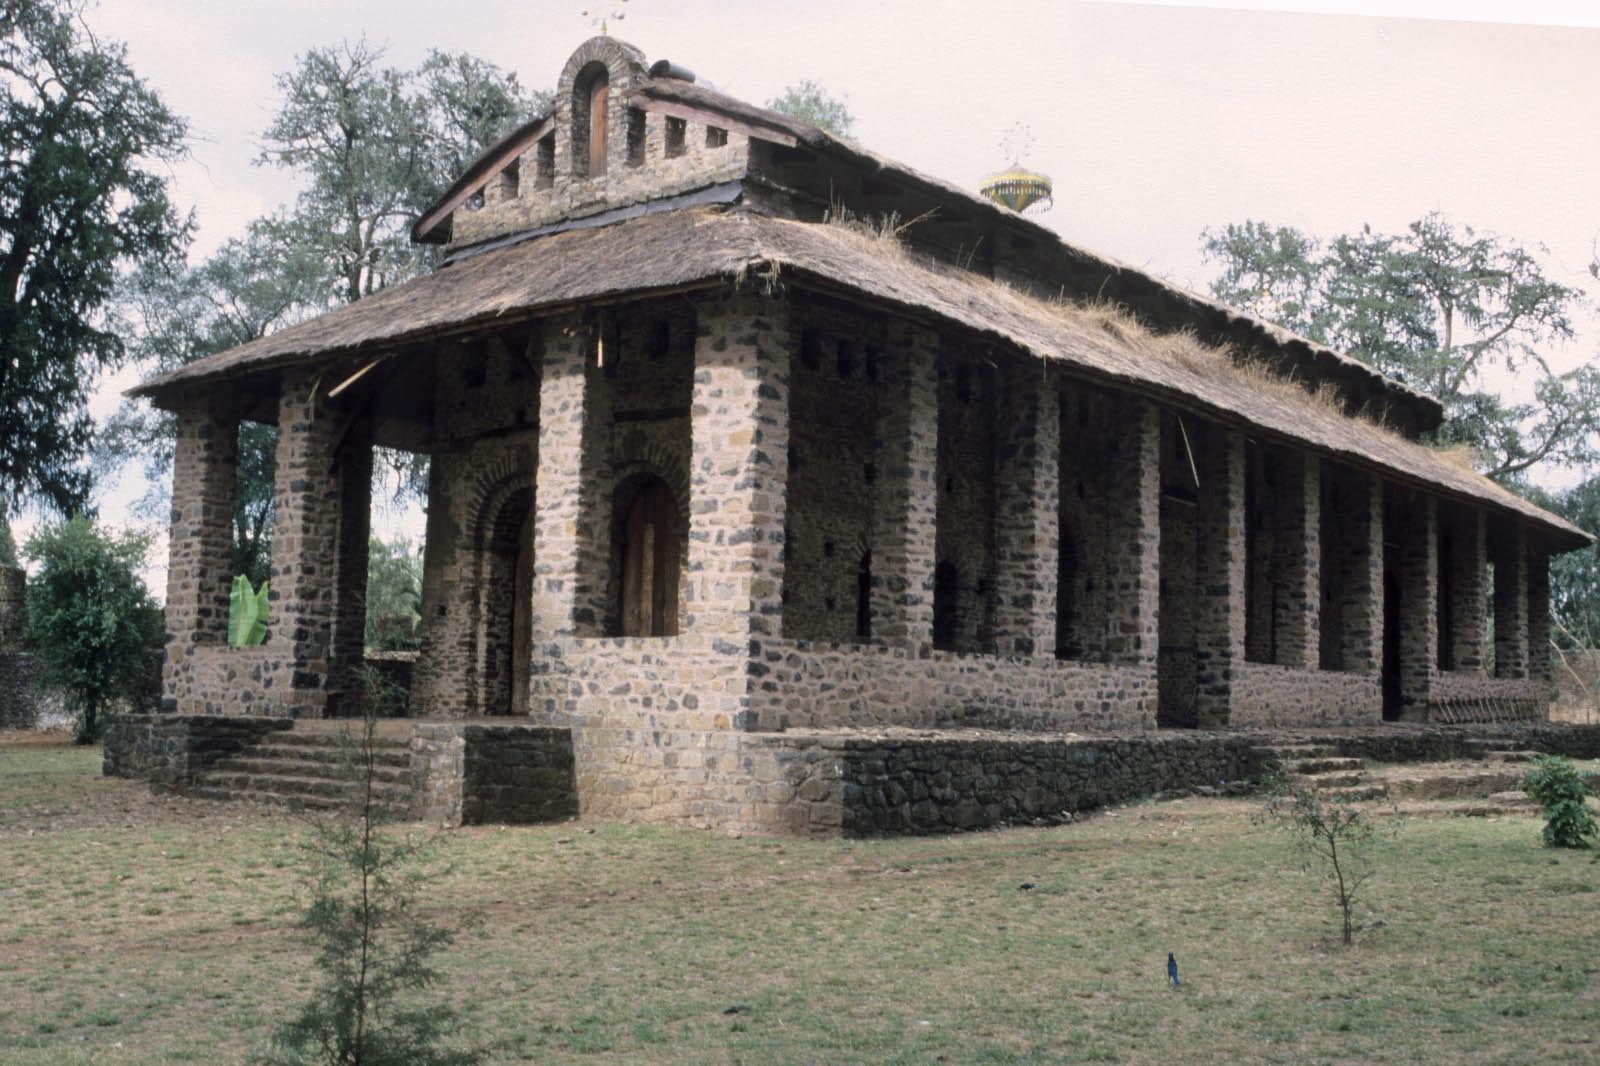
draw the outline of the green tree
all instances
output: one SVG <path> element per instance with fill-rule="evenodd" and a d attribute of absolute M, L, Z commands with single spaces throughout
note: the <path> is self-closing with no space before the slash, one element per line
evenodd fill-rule
<path fill-rule="evenodd" d="M 844 100 L 831 94 L 817 83 L 808 79 L 786 88 L 783 93 L 767 102 L 768 109 L 811 124 L 842 138 L 851 137 L 855 119 Z"/>
<path fill-rule="evenodd" d="M 1600 566 L 1593 546 L 1551 557 L 1549 566 L 1552 637 L 1563 651 L 1600 646 Z M 1587 531 L 1600 535 L 1600 479 L 1590 479 L 1562 492 L 1553 492 L 1536 487 L 1530 487 L 1529 496 L 1533 501 Z"/>
<path fill-rule="evenodd" d="M 313 49 L 300 56 L 296 68 L 278 77 L 281 103 L 264 133 L 259 162 L 292 169 L 304 182 L 296 202 L 281 220 L 286 242 L 331 264 L 342 302 L 354 302 L 384 286 L 416 275 L 429 265 L 431 251 L 409 243 L 408 227 L 479 153 L 519 122 L 531 116 L 543 100 L 524 92 L 515 77 L 471 56 L 432 52 L 414 72 L 383 65 L 383 52 L 364 42 L 346 42 L 334 47 Z"/>
<path fill-rule="evenodd" d="M 98 370 L 122 358 L 122 344 L 103 316 L 120 268 L 179 255 L 186 243 L 190 225 L 171 204 L 163 165 L 183 154 L 187 127 L 129 67 L 122 44 L 98 40 L 81 24 L 82 3 L 71 0 L 11 0 L 0 6 L 0 307 L 0 494 L 11 502 L 33 495 L 64 512 L 84 506 L 90 475 L 82 463 L 94 429 L 84 404 Z"/>
<path fill-rule="evenodd" d="M 0 566 L 15 567 L 19 565 L 17 547 L 14 538 L 4 507 L 0 505 Z"/>
<path fill-rule="evenodd" d="M 130 532 L 118 534 L 99 530 L 87 519 L 80 516 L 39 529 L 27 542 L 24 555 L 39 564 L 38 575 L 28 584 L 28 636 L 43 666 L 47 680 L 66 689 L 79 715 L 75 736 L 77 743 L 91 743 L 100 737 L 103 710 L 116 699 L 138 695 L 145 675 L 147 649 L 160 642 L 159 614 L 137 573 L 149 543 L 145 536 Z"/>
<path fill-rule="evenodd" d="M 1447 413 L 1437 442 L 1471 445 L 1485 473 L 1500 480 L 1516 480 L 1541 462 L 1580 464 L 1600 456 L 1600 371 L 1590 365 L 1556 374 L 1542 356 L 1541 347 L 1572 336 L 1571 313 L 1582 294 L 1547 278 L 1533 255 L 1523 246 L 1429 214 L 1398 234 L 1373 233 L 1369 227 L 1322 242 L 1298 230 L 1249 221 L 1202 234 L 1202 252 L 1222 269 L 1210 289 L 1217 298 L 1369 363 L 1386 374 L 1436 397 Z M 1506 371 L 1534 381 L 1532 400 L 1509 403 L 1488 387 L 1489 375 Z"/>
<path fill-rule="evenodd" d="M 1315 791 L 1302 787 L 1290 787 L 1275 789 L 1260 816 L 1290 833 L 1308 871 L 1318 867 L 1327 880 L 1331 894 L 1341 916 L 1341 941 L 1346 946 L 1353 944 L 1355 906 L 1365 887 L 1376 872 L 1379 849 L 1397 833 L 1400 824 L 1396 818 L 1381 826 L 1372 815 L 1354 806 L 1324 802 Z"/>
<path fill-rule="evenodd" d="M 345 776 L 354 798 L 337 817 L 314 823 L 307 849 L 311 859 L 312 893 L 303 924 L 316 948 L 317 986 L 295 1015 L 275 1029 L 269 1062 L 334 1066 L 466 1066 L 483 1060 L 480 1051 L 449 1046 L 460 1038 L 457 1012 L 446 1003 L 427 1002 L 423 994 L 442 979 L 431 959 L 453 939 L 450 931 L 425 920 L 415 906 L 430 838 L 397 838 L 383 828 L 393 817 L 377 777 L 376 719 L 369 710 L 359 740 L 345 736 Z"/>
<path fill-rule="evenodd" d="M 366 603 L 365 647 L 376 650 L 414 650 L 420 645 L 417 630 L 420 619 L 422 560 L 420 548 L 414 548 L 406 538 L 400 538 L 391 544 L 374 535 L 369 543 Z"/>

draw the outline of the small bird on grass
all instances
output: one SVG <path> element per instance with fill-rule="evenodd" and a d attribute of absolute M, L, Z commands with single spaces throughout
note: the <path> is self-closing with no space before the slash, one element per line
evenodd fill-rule
<path fill-rule="evenodd" d="M 1173 953 L 1169 952 L 1167 960 L 1167 973 L 1171 983 L 1175 987 L 1181 986 L 1181 982 L 1179 977 L 1177 964 Z"/>

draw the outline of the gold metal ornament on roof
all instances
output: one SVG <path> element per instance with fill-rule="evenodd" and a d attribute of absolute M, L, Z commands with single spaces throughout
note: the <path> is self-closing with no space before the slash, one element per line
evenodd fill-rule
<path fill-rule="evenodd" d="M 1031 135 L 1026 126 L 1019 124 L 1009 129 L 1001 139 L 1001 149 L 1013 161 L 1010 166 L 985 178 L 980 187 L 981 195 L 1018 213 L 1042 213 L 1052 206 L 1053 184 L 1049 176 L 1024 167 L 1019 160 L 1026 157 L 1032 141 Z"/>

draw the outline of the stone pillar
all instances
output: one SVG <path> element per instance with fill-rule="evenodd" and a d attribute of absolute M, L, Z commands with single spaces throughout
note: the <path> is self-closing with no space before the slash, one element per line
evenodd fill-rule
<path fill-rule="evenodd" d="M 690 510 L 687 586 L 687 634 L 714 638 L 720 647 L 754 651 L 755 638 L 780 636 L 781 630 L 788 435 L 788 396 L 791 331 L 788 305 L 741 291 L 699 311 L 692 398 Z"/>
<path fill-rule="evenodd" d="M 1334 594 L 1342 600 L 1341 611 L 1344 623 L 1340 651 L 1344 671 L 1375 674 L 1381 670 L 1383 641 L 1384 595 L 1384 572 L 1383 483 L 1374 476 L 1358 472 L 1351 475 L 1359 487 L 1360 505 L 1350 517 L 1361 530 L 1361 542 L 1352 546 L 1351 565 Z"/>
<path fill-rule="evenodd" d="M 995 613 L 996 653 L 1004 657 L 1053 657 L 1056 645 L 1056 587 L 1059 574 L 1060 468 L 1060 419 L 1058 386 L 1043 362 L 1029 359 L 1005 373 L 1003 419 L 997 427 L 996 498 L 996 588 Z"/>
<path fill-rule="evenodd" d="M 1281 521 L 1276 537 L 1277 566 L 1282 590 L 1273 606 L 1277 645 L 1276 661 L 1279 665 L 1315 670 L 1320 649 L 1321 465 L 1316 454 L 1285 453 L 1280 467 Z"/>
<path fill-rule="evenodd" d="M 1550 634 L 1548 554 L 1542 546 L 1530 543 L 1527 547 L 1527 673 L 1530 678 L 1549 683 L 1552 679 L 1552 651 Z"/>
<path fill-rule="evenodd" d="M 197 645 L 226 644 L 231 582 L 232 521 L 237 457 L 238 420 L 217 402 L 203 399 L 177 410 L 177 437 L 175 451 L 165 621 L 169 652 Z M 175 658 L 169 653 L 167 667 L 169 682 Z"/>
<path fill-rule="evenodd" d="M 938 336 L 929 328 L 898 318 L 888 326 L 881 364 L 884 399 L 877 429 L 872 544 L 872 578 L 870 604 L 874 642 L 902 648 L 921 656 L 932 650 L 934 572 L 936 563 L 938 400 L 937 374 Z"/>
<path fill-rule="evenodd" d="M 1119 425 L 1109 427 L 1111 442 L 1106 458 L 1107 468 L 1105 567 L 1106 592 L 1105 659 L 1111 663 L 1155 670 L 1159 648 L 1160 554 L 1160 412 L 1153 402 L 1131 396 L 1118 399 Z"/>
<path fill-rule="evenodd" d="M 1396 498 L 1390 512 L 1394 520 L 1388 532 L 1398 556 L 1395 562 L 1400 593 L 1399 622 L 1399 676 L 1402 719 L 1414 721 L 1426 721 L 1429 695 L 1437 664 L 1438 624 L 1438 516 L 1435 498 L 1415 492 L 1395 489 Z"/>
<path fill-rule="evenodd" d="M 1493 546 L 1495 550 L 1491 554 L 1495 564 L 1494 585 L 1494 671 L 1496 677 L 1516 679 L 1529 677 L 1529 564 L 1526 526 L 1517 521 Z"/>
<path fill-rule="evenodd" d="M 331 686 L 330 665 L 338 584 L 338 548 L 341 529 L 342 475 L 335 453 L 339 419 L 327 410 L 316 373 L 308 370 L 286 370 L 281 377 L 275 483 L 275 506 L 268 641 L 279 662 L 278 673 L 287 675 L 287 687 L 272 697 L 282 711 L 297 717 L 318 717 L 327 712 Z"/>
<path fill-rule="evenodd" d="M 1486 517 L 1483 510 L 1475 508 L 1463 512 L 1453 507 L 1448 510 L 1449 528 L 1440 530 L 1441 540 L 1448 535 L 1450 544 L 1449 556 L 1441 560 L 1449 587 L 1449 603 L 1443 606 L 1449 611 L 1449 647 L 1441 649 L 1444 668 L 1457 671 L 1482 672 L 1485 664 L 1487 608 L 1486 583 Z"/>
<path fill-rule="evenodd" d="M 1244 441 L 1240 432 L 1196 424 L 1195 460 L 1199 475 L 1197 523 L 1196 697 L 1199 728 L 1224 728 L 1229 722 L 1233 675 L 1245 656 L 1245 566 Z"/>
<path fill-rule="evenodd" d="M 370 420 L 362 419 L 352 426 L 339 448 L 335 468 L 340 494 L 338 542 L 336 552 L 337 573 L 334 629 L 331 653 L 329 714 L 360 714 L 361 708 L 367 588 L 373 458 Z"/>
<path fill-rule="evenodd" d="M 608 470 L 612 420 L 609 383 L 592 355 L 591 331 L 573 319 L 548 320 L 545 328 L 543 365 L 540 380 L 537 487 L 535 504 L 532 633 L 539 636 L 596 636 L 604 634 L 610 553 Z"/>

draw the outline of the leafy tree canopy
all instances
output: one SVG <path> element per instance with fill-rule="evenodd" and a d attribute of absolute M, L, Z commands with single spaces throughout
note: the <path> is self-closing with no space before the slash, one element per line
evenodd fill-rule
<path fill-rule="evenodd" d="M 81 463 L 93 433 L 85 402 L 97 370 L 120 359 L 123 347 L 101 314 L 113 293 L 119 268 L 177 256 L 186 244 L 190 224 L 172 205 L 160 164 L 183 154 L 187 127 L 129 67 L 122 44 L 98 40 L 82 25 L 78 0 L 11 0 L 0 6 L 0 305 L 0 475 L 0 494 L 13 503 L 31 495 L 64 512 L 84 506 L 90 475 Z"/>
<path fill-rule="evenodd" d="M 472 56 L 434 51 L 412 72 L 384 65 L 382 51 L 362 41 L 306 51 L 294 69 L 277 78 L 282 102 L 264 133 L 259 162 L 290 168 L 305 181 L 297 201 L 281 220 L 285 242 L 331 265 L 342 302 L 353 302 L 386 285 L 414 276 L 427 266 L 430 250 L 411 246 L 407 228 L 476 156 L 516 124 L 549 105 L 549 94 L 529 94 L 513 75 Z"/>
<path fill-rule="evenodd" d="M 851 136 L 855 119 L 844 100 L 831 94 L 815 82 L 808 79 L 786 88 L 782 94 L 768 101 L 766 107 L 770 110 L 807 122 L 839 137 L 846 138 Z"/>
<path fill-rule="evenodd" d="M 170 369 L 252 340 L 413 276 L 427 267 L 429 251 L 410 246 L 407 227 L 473 159 L 511 127 L 549 103 L 550 95 L 523 91 L 515 75 L 468 55 L 434 51 L 413 71 L 384 66 L 380 50 L 349 42 L 308 52 L 278 82 L 283 98 L 265 134 L 260 161 L 291 168 L 304 182 L 297 203 L 255 223 L 197 267 L 156 265 L 138 272 L 122 288 L 119 311 L 135 341 L 134 354 L 154 370 Z M 248 422 L 241 427 L 234 518 L 234 571 L 260 584 L 269 569 L 276 428 Z M 104 430 L 96 459 L 110 467 L 132 453 L 143 456 L 148 479 L 161 484 L 170 470 L 175 429 L 171 417 L 140 404 L 125 404 Z M 426 481 L 425 459 L 404 462 L 387 453 L 378 470 L 401 466 L 405 485 L 414 493 Z M 165 509 L 166 493 L 155 492 L 140 504 L 152 516 Z"/>
<path fill-rule="evenodd" d="M 149 543 L 141 534 L 103 532 L 82 516 L 41 528 L 28 540 L 24 554 L 40 566 L 28 589 L 28 636 L 44 667 L 47 679 L 67 689 L 80 715 L 76 738 L 82 744 L 98 739 L 104 709 L 116 698 L 135 695 L 145 674 L 145 649 L 159 646 L 162 628 L 160 609 L 154 605 L 137 573 Z"/>
<path fill-rule="evenodd" d="M 1216 297 L 1359 359 L 1441 401 L 1447 414 L 1438 442 L 1471 445 L 1486 474 L 1513 481 L 1541 462 L 1583 463 L 1600 455 L 1600 370 L 1588 365 L 1558 375 L 1546 362 L 1540 349 L 1552 342 L 1572 337 L 1571 313 L 1582 294 L 1547 278 L 1534 256 L 1520 245 L 1429 214 L 1398 234 L 1373 233 L 1369 227 L 1324 242 L 1301 231 L 1252 220 L 1202 234 L 1202 252 L 1222 268 L 1211 288 Z M 1508 402 L 1489 388 L 1486 377 L 1494 371 L 1532 376 L 1534 396 L 1528 402 Z"/>

